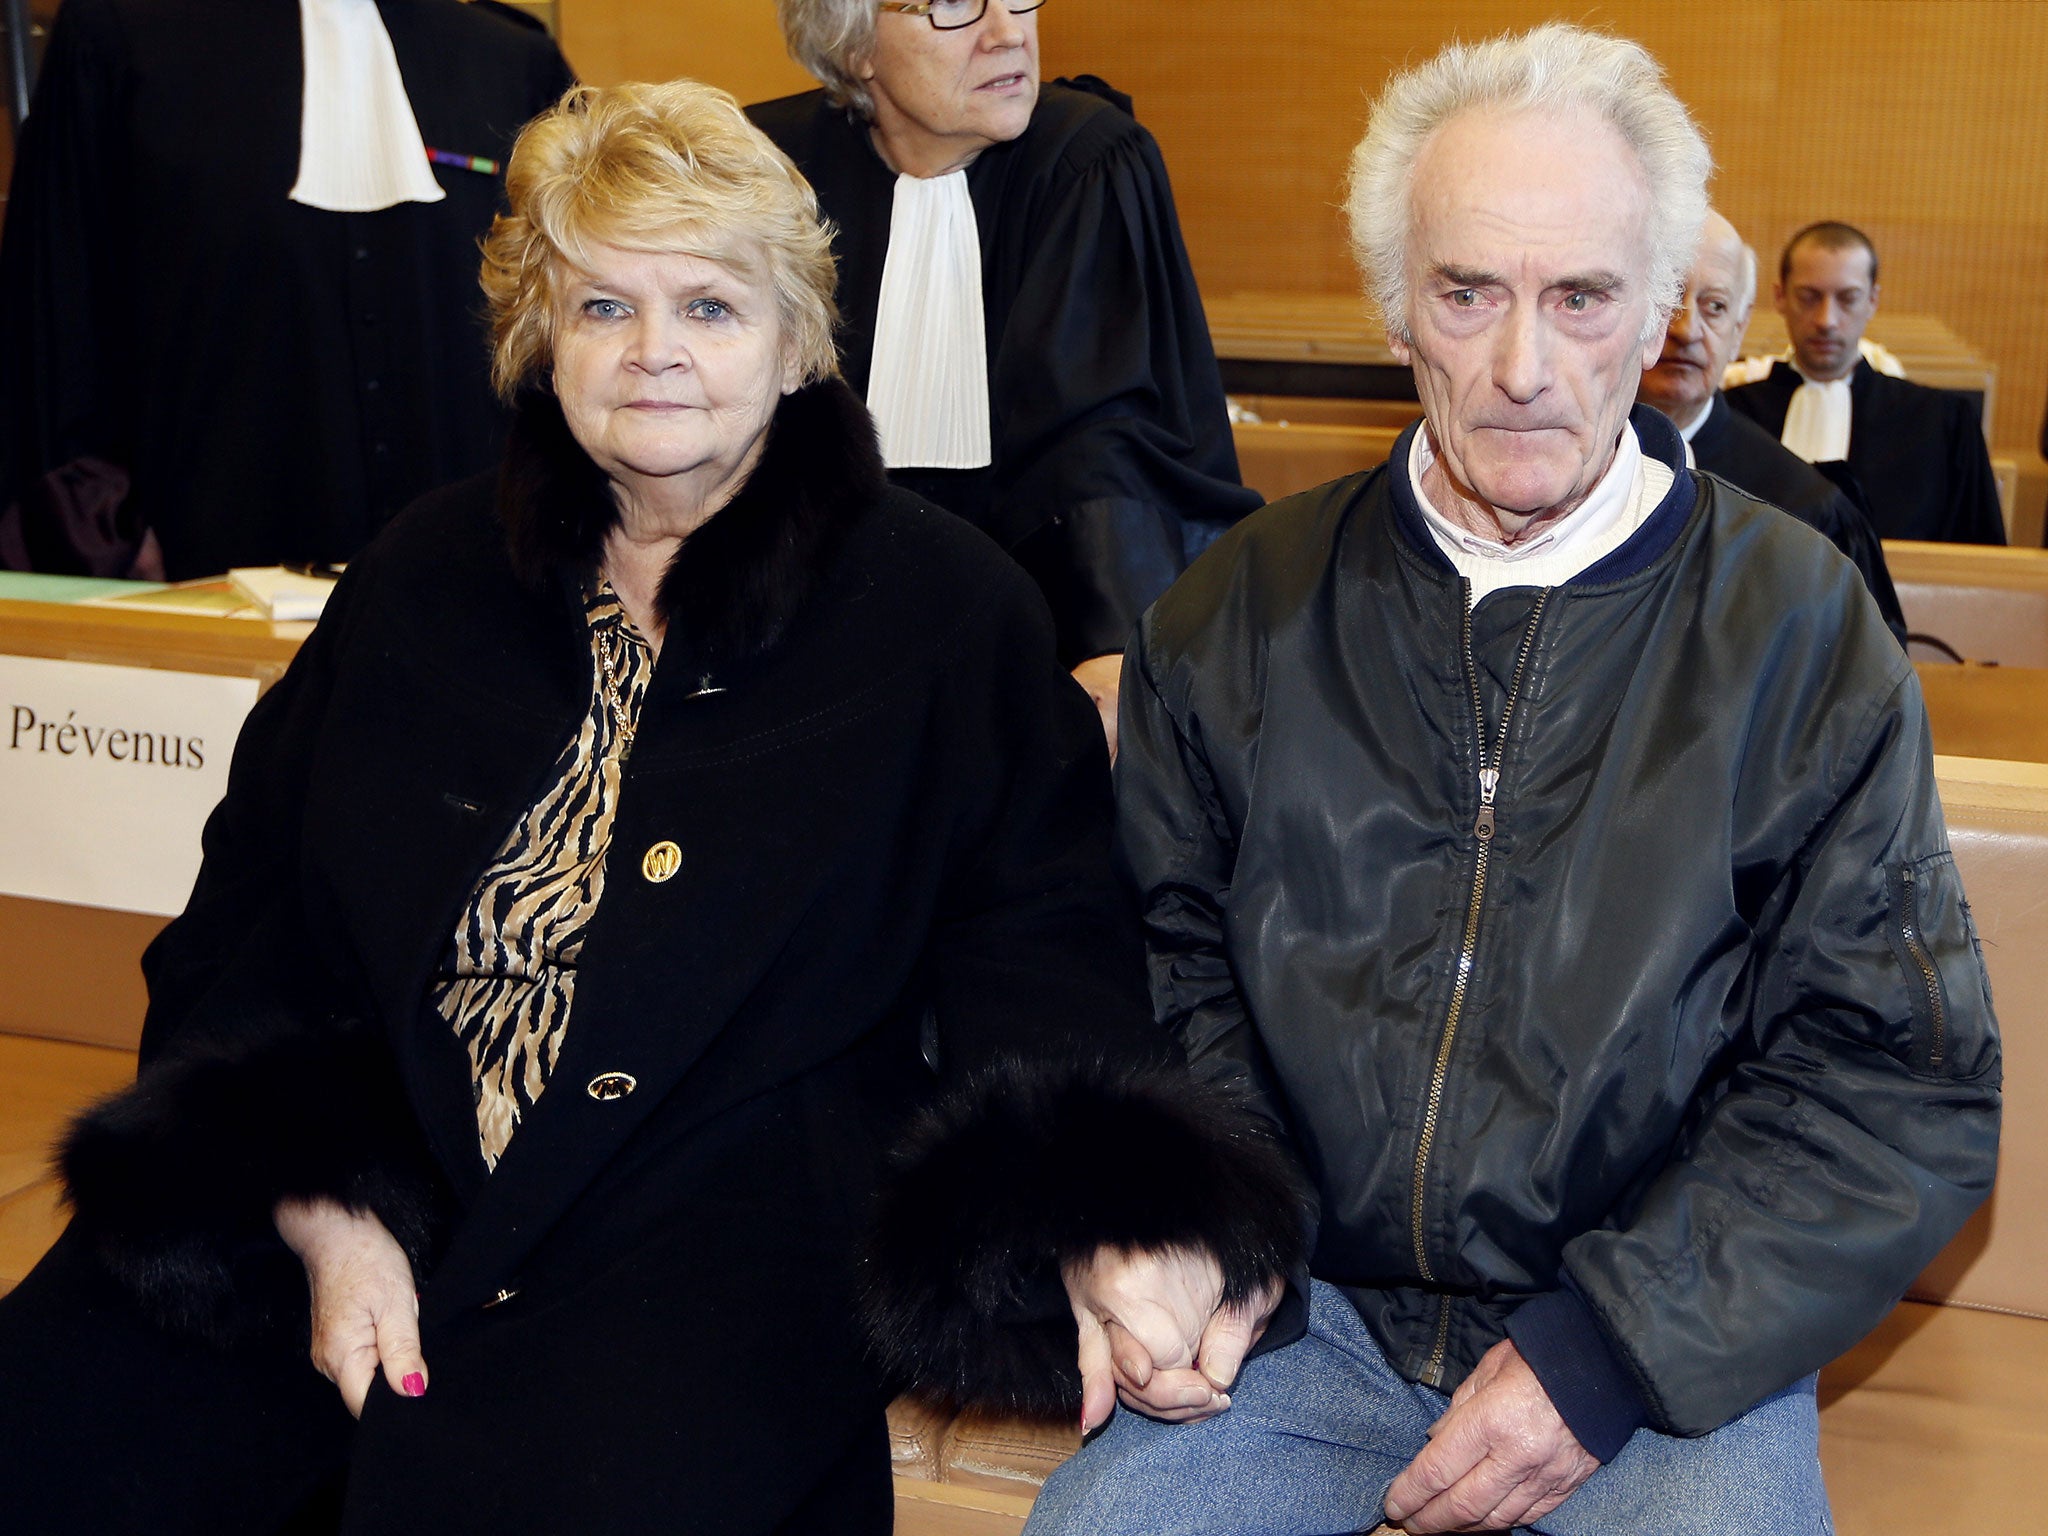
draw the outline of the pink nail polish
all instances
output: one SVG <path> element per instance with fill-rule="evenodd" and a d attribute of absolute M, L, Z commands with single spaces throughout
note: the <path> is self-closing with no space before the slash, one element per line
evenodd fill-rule
<path fill-rule="evenodd" d="M 426 1389 L 423 1373 L 413 1372 L 404 1376 L 402 1383 L 404 1395 L 414 1398 L 423 1396 Z"/>

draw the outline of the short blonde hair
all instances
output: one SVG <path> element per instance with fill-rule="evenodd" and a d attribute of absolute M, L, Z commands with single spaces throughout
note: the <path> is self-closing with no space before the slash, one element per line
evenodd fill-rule
<path fill-rule="evenodd" d="M 1412 181 L 1416 163 L 1438 129 L 1465 111 L 1486 107 L 1508 112 L 1590 111 L 1610 124 L 1636 155 L 1650 196 L 1648 292 L 1652 302 L 1643 337 L 1660 332 L 1681 295 L 1705 215 L 1712 158 L 1696 123 L 1667 85 L 1658 61 L 1638 43 L 1562 23 L 1550 23 L 1523 34 L 1502 36 L 1477 44 L 1452 44 L 1431 60 L 1391 78 L 1371 109 L 1369 130 L 1352 156 L 1347 202 L 1353 252 L 1390 334 L 1409 340 L 1407 249 L 1412 220 Z"/>
<path fill-rule="evenodd" d="M 834 271 L 829 228 L 820 222 L 815 194 L 783 153 L 745 117 L 732 95 L 692 80 L 573 88 L 520 133 L 507 168 L 508 213 L 496 217 L 484 240 L 481 278 L 490 321 L 493 385 L 507 399 L 546 370 L 554 355 L 556 285 L 563 266 L 589 268 L 589 248 L 600 243 L 638 250 L 687 252 L 756 274 L 764 262 L 784 336 L 807 384 L 836 373 Z"/>
<path fill-rule="evenodd" d="M 874 0 L 777 0 L 777 13 L 789 56 L 824 85 L 828 100 L 870 123 L 874 117 L 873 97 L 861 73 L 874 53 L 877 10 Z"/>

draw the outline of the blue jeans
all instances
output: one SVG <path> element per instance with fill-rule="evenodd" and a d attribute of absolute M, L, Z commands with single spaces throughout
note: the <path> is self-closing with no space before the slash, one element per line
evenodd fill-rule
<path fill-rule="evenodd" d="M 1344 1536 L 1379 1524 L 1389 1484 L 1426 1443 L 1428 1428 L 1447 1407 L 1447 1396 L 1404 1380 L 1389 1366 L 1358 1314 L 1339 1291 L 1315 1281 L 1306 1338 L 1245 1365 L 1227 1412 L 1197 1425 L 1169 1426 L 1120 1409 L 1104 1430 L 1047 1481 L 1024 1536 Z M 1808 1377 L 1707 1436 L 1690 1440 L 1643 1430 L 1532 1531 L 1549 1536 L 1833 1536 L 1819 1462 L 1815 1379 Z"/>

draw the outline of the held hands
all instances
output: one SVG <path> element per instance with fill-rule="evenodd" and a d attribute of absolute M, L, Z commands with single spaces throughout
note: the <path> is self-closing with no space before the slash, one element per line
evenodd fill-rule
<path fill-rule="evenodd" d="M 1227 1389 L 1235 1380 L 1244 1355 L 1260 1336 L 1283 1294 L 1278 1280 L 1237 1306 L 1224 1306 L 1222 1272 L 1207 1253 L 1180 1251 L 1127 1253 L 1105 1246 L 1085 1262 L 1068 1266 L 1063 1276 L 1079 1330 L 1079 1362 L 1083 1385 L 1082 1433 L 1108 1420 L 1118 1399 L 1131 1410 L 1168 1422 L 1196 1422 L 1229 1408 Z"/>
<path fill-rule="evenodd" d="M 1120 654 L 1110 653 L 1084 661 L 1073 669 L 1072 675 L 1089 695 L 1100 713 L 1112 764 L 1116 761 L 1118 741 L 1117 726 L 1120 679 L 1123 658 Z"/>
<path fill-rule="evenodd" d="M 1600 1466 L 1579 1444 L 1552 1405 L 1540 1382 L 1510 1340 L 1495 1345 L 1454 1393 L 1449 1410 L 1430 1428 L 1430 1443 L 1393 1482 L 1385 1503 L 1386 1520 L 1414 1533 L 1505 1529 L 1530 1523 L 1555 1509 Z"/>
<path fill-rule="evenodd" d="M 356 1215 L 333 1200 L 284 1200 L 277 1203 L 272 1215 L 279 1234 L 305 1265 L 311 1296 L 311 1359 L 317 1369 L 338 1387 L 351 1414 L 359 1417 L 379 1365 L 392 1389 L 405 1397 L 422 1396 L 426 1389 L 426 1366 L 421 1356 L 414 1275 L 404 1251 L 374 1214 Z"/>

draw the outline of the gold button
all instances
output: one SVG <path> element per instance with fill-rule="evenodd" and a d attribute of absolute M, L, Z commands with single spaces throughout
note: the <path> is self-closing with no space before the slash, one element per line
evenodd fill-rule
<path fill-rule="evenodd" d="M 621 1072 L 604 1072 L 591 1079 L 586 1090 L 593 1099 L 600 1101 L 610 1101 L 622 1099 L 632 1093 L 637 1086 L 637 1081 L 632 1075 Z"/>
<path fill-rule="evenodd" d="M 651 883 L 662 883 L 671 878 L 681 866 L 681 850 L 674 841 L 665 840 L 652 845 L 643 856 L 642 871 L 644 878 Z"/>

